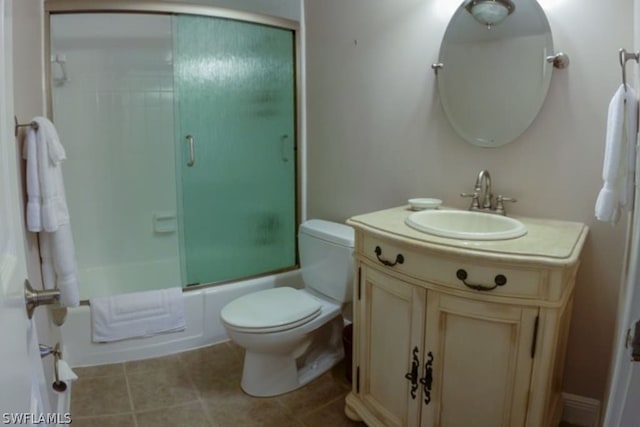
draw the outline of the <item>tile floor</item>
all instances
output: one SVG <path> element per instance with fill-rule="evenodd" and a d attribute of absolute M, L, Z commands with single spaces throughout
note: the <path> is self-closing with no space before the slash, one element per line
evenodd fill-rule
<path fill-rule="evenodd" d="M 345 379 L 343 363 L 304 387 L 291 393 L 271 398 L 253 398 L 243 393 L 239 386 L 242 368 L 243 350 L 232 343 L 228 342 L 167 357 L 93 367 L 73 369 L 80 378 L 73 384 L 71 413 L 74 427 L 239 427 L 243 426 L 286 427 L 364 426 L 364 424 L 351 421 L 344 414 L 344 399 L 351 386 Z M 559 427 L 579 427 L 562 422 Z"/>
<path fill-rule="evenodd" d="M 276 427 L 361 426 L 365 424 L 351 421 L 344 414 L 344 399 L 350 388 L 344 374 L 344 364 L 339 364 L 332 370 L 301 389 L 284 395 L 271 398 L 253 398 L 243 393 L 239 386 L 242 368 L 243 350 L 229 342 L 172 356 L 103 366 L 73 369 L 80 377 L 73 385 L 71 410 L 74 427 L 145 427 L 149 426 L 180 427 L 272 426 Z"/>

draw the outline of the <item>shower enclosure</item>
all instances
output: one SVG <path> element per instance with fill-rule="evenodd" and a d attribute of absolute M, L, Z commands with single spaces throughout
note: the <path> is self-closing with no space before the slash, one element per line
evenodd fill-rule
<path fill-rule="evenodd" d="M 82 298 L 162 288 L 224 282 L 293 268 L 296 264 L 296 231 L 297 225 L 296 22 L 250 16 L 251 22 L 243 19 L 176 13 L 121 13 L 51 10 L 50 15 L 50 111 L 68 155 L 63 171 L 76 248 Z"/>

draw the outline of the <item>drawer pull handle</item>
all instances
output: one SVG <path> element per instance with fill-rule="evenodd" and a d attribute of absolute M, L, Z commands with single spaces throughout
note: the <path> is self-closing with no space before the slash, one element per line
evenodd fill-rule
<path fill-rule="evenodd" d="M 412 399 L 415 399 L 416 397 L 418 386 L 418 376 L 419 364 L 418 353 L 419 351 L 417 345 L 413 350 L 413 354 L 411 370 L 409 373 L 405 374 L 405 378 L 410 381 L 411 385 L 411 390 L 410 392 Z"/>
<path fill-rule="evenodd" d="M 434 358 L 432 352 L 428 352 L 428 359 L 425 365 L 425 376 L 418 381 L 423 385 L 423 389 L 425 401 L 425 405 L 429 405 L 431 401 L 431 393 L 433 378 L 433 362 Z"/>
<path fill-rule="evenodd" d="M 468 276 L 467 272 L 463 269 L 459 269 L 456 273 L 457 278 L 463 282 L 466 286 L 472 289 L 480 291 L 490 291 L 496 288 L 496 287 L 505 285 L 507 283 L 507 279 L 504 275 L 500 274 L 495 276 L 494 281 L 494 286 L 488 286 L 468 283 L 466 280 Z"/>
<path fill-rule="evenodd" d="M 394 266 L 397 264 L 403 264 L 404 262 L 404 258 L 402 254 L 398 254 L 396 257 L 395 262 L 391 262 L 382 258 L 381 257 L 382 251 L 380 247 L 376 245 L 375 252 L 377 258 L 381 263 L 387 266 Z"/>

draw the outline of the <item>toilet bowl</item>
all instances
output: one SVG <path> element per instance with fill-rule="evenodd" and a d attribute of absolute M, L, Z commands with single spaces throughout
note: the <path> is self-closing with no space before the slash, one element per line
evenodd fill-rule
<path fill-rule="evenodd" d="M 301 270 L 303 281 L 298 289 L 290 287 L 278 287 L 248 294 L 229 303 L 221 310 L 221 318 L 231 340 L 245 349 L 241 387 L 249 395 L 266 397 L 286 393 L 304 385 L 328 370 L 343 358 L 342 333 L 344 322 L 341 311 L 344 304 L 352 300 L 353 255 L 353 230 L 348 226 L 320 220 L 311 220 L 301 224 L 299 232 L 299 243 Z"/>

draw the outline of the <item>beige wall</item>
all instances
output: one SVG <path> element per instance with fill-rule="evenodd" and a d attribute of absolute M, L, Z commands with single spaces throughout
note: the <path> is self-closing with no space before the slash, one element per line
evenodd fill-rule
<path fill-rule="evenodd" d="M 513 143 L 498 149 L 482 149 L 467 144 L 453 132 L 440 107 L 430 64 L 437 60 L 440 41 L 456 3 L 446 0 L 326 0 L 305 2 L 307 92 L 308 216 L 342 221 L 352 215 L 405 203 L 409 197 L 436 196 L 455 207 L 466 208 L 469 201 L 461 199 L 458 193 L 471 190 L 479 169 L 488 169 L 492 174 L 495 193 L 517 197 L 519 203 L 507 206 L 512 214 L 582 221 L 592 229 L 584 250 L 577 286 L 564 385 L 564 391 L 602 400 L 608 373 L 617 304 L 618 283 L 625 236 L 624 221 L 615 228 L 594 221 L 594 205 L 601 183 L 606 114 L 610 97 L 621 82 L 616 50 L 621 47 L 632 48 L 632 2 L 620 0 L 584 3 L 578 0 L 541 1 L 551 24 L 556 50 L 568 53 L 572 62 L 568 69 L 555 71 L 544 107 L 531 127 Z"/>

